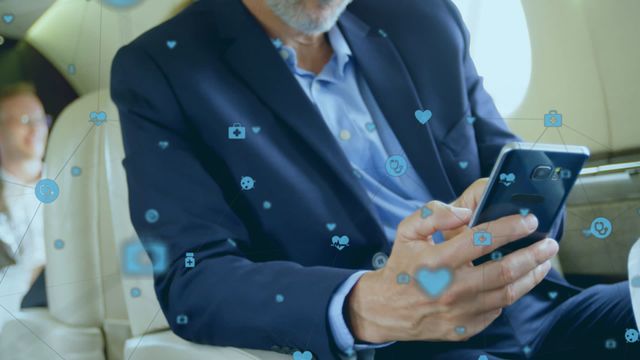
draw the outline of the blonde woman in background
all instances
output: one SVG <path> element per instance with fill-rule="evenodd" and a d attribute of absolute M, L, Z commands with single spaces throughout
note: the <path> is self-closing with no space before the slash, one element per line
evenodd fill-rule
<path fill-rule="evenodd" d="M 4 322 L 13 317 L 7 311 L 14 312 L 19 310 L 21 300 L 45 264 L 42 210 L 37 210 L 39 205 L 34 190 L 35 185 L 44 175 L 43 159 L 48 133 L 49 118 L 46 114 L 33 86 L 26 83 L 19 83 L 0 89 L 0 253 L 3 253 L 4 263 L 0 262 L 0 305 L 5 308 L 0 310 L 0 329 Z"/>

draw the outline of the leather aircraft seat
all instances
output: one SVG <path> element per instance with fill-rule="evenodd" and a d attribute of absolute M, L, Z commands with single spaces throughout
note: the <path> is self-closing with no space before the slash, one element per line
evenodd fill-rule
<path fill-rule="evenodd" d="M 40 205 L 45 218 L 47 308 L 31 309 L 14 314 L 16 318 L 7 323 L 0 334 L 0 352 L 2 359 L 31 360 L 62 358 L 69 360 L 170 359 L 244 360 L 251 359 L 280 360 L 290 359 L 291 355 L 268 351 L 199 345 L 183 340 L 171 332 L 156 298 L 151 275 L 129 276 L 122 273 L 122 248 L 137 240 L 129 218 L 128 195 L 125 172 L 121 162 L 124 156 L 117 109 L 110 99 L 108 88 L 83 96 L 68 106 L 57 120 L 51 133 L 46 156 L 47 177 L 55 180 L 59 188 L 59 196 L 54 202 Z M 150 261 L 146 253 L 141 251 L 142 263 Z"/>
<path fill-rule="evenodd" d="M 640 239 L 638 239 L 635 244 L 632 248 L 629 255 L 628 264 L 629 283 L 631 295 L 635 318 L 639 329 L 640 329 Z"/>

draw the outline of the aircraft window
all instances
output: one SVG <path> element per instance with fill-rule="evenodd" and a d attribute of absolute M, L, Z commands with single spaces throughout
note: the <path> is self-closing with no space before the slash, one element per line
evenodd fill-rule
<path fill-rule="evenodd" d="M 470 32 L 471 40 L 470 52 L 479 73 L 484 79 L 484 86 L 492 96 L 498 108 L 503 116 L 507 117 L 515 111 L 524 99 L 530 82 L 532 65 L 531 46 L 527 22 L 521 1 L 469 0 L 453 0 L 460 10 Z"/>

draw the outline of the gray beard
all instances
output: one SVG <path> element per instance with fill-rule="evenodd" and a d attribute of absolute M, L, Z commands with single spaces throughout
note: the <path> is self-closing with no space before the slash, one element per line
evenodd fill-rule
<path fill-rule="evenodd" d="M 285 23 L 289 26 L 305 34 L 314 35 L 328 31 L 334 26 L 340 16 L 347 6 L 352 0 L 317 0 L 324 10 L 322 14 L 318 15 L 309 14 L 306 10 L 304 4 L 304 0 L 265 0 L 270 9 Z M 336 2 L 340 4 L 328 13 L 326 7 Z"/>

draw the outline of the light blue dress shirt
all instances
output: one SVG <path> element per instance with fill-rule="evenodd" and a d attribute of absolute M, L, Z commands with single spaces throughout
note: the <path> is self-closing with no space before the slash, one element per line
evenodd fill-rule
<path fill-rule="evenodd" d="M 431 199 L 426 187 L 412 167 L 401 146 L 379 108 L 363 76 L 358 73 L 350 48 L 336 25 L 327 33 L 334 54 L 318 75 L 298 67 L 295 50 L 282 44 L 277 38 L 272 42 L 306 94 L 319 111 L 331 132 L 336 138 L 352 167 L 344 171 L 354 171 L 375 207 L 377 218 L 389 242 L 393 242 L 397 226 L 399 222 Z M 329 308 L 329 325 L 338 348 L 346 354 L 374 347 L 386 346 L 388 344 L 372 345 L 355 344 L 354 338 L 347 327 L 342 311 L 345 298 L 357 281 L 366 271 L 356 272 L 344 282 L 333 295 Z M 400 162 L 392 162 L 395 158 Z"/>

